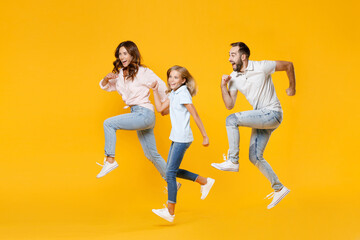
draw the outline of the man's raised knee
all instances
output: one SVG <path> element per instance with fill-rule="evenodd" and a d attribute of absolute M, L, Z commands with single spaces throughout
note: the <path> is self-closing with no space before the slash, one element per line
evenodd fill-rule
<path fill-rule="evenodd" d="M 226 119 L 226 126 L 232 126 L 236 127 L 237 125 L 237 119 L 235 115 L 236 114 L 233 114 L 229 115 Z"/>

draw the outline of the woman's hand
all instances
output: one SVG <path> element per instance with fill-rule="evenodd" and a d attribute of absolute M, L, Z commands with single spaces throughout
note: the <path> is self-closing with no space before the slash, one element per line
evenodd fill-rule
<path fill-rule="evenodd" d="M 202 145 L 206 147 L 209 146 L 209 140 L 208 136 L 205 136 L 203 137 L 203 141 Z"/>
<path fill-rule="evenodd" d="M 107 81 L 111 79 L 114 79 L 118 77 L 118 74 L 112 73 L 108 73 L 104 78 L 105 81 Z"/>
<path fill-rule="evenodd" d="M 159 85 L 157 81 L 153 81 L 155 82 L 149 83 L 147 84 L 149 88 L 153 89 L 155 91 L 158 89 Z"/>

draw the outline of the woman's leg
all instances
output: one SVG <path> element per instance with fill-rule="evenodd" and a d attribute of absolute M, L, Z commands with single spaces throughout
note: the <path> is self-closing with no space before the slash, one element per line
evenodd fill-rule
<path fill-rule="evenodd" d="M 157 150 L 156 143 L 154 135 L 153 128 L 150 129 L 142 130 L 137 131 L 138 137 L 143 149 L 145 155 L 154 165 L 163 178 L 164 179 L 166 179 L 166 163 L 165 161 L 158 152 Z"/>
<path fill-rule="evenodd" d="M 105 143 L 105 155 L 108 156 L 113 157 L 115 156 L 116 136 L 116 130 L 122 129 L 123 130 L 134 130 L 143 129 L 149 127 L 149 124 L 145 121 L 144 117 L 141 113 L 137 112 L 131 112 L 133 113 L 124 114 L 109 118 L 104 121 Z"/>

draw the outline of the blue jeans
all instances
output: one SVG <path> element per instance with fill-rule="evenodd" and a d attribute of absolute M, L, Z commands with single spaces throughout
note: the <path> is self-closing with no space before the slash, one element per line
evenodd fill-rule
<path fill-rule="evenodd" d="M 250 142 L 249 157 L 250 160 L 271 183 L 271 185 L 274 190 L 278 190 L 284 187 L 271 167 L 263 157 L 263 154 L 266 146 L 272 133 L 280 124 L 282 120 L 282 112 L 265 109 L 246 111 L 229 115 L 226 120 L 226 126 L 229 144 L 229 154 L 228 158 L 234 163 L 238 163 L 239 155 L 239 146 L 240 138 L 238 126 L 253 128 Z"/>
<path fill-rule="evenodd" d="M 105 156 L 115 157 L 116 134 L 116 130 L 122 129 L 123 130 L 136 130 L 145 155 L 155 166 L 165 180 L 166 163 L 157 150 L 156 145 L 153 129 L 155 125 L 155 115 L 153 111 L 144 107 L 138 106 L 131 106 L 131 113 L 119 115 L 114 117 L 109 118 L 104 121 L 105 143 Z"/>
<path fill-rule="evenodd" d="M 169 152 L 167 163 L 166 172 L 166 179 L 168 186 L 168 202 L 171 203 L 176 203 L 177 191 L 176 177 L 194 181 L 197 179 L 198 175 L 188 171 L 187 170 L 179 169 L 181 163 L 184 156 L 185 152 L 189 147 L 192 143 L 186 143 L 172 142 L 171 145 Z"/>

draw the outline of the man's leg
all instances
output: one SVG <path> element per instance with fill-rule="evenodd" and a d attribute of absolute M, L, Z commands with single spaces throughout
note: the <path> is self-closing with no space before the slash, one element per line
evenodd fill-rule
<path fill-rule="evenodd" d="M 215 168 L 226 171 L 238 171 L 239 165 L 238 166 L 240 136 L 238 127 L 241 126 L 254 128 L 261 129 L 274 129 L 279 126 L 281 120 L 281 116 L 276 112 L 265 109 L 260 110 L 255 110 L 240 112 L 233 114 L 229 115 L 226 120 L 226 126 L 229 144 L 229 150 L 226 162 L 218 164 L 216 163 L 210 164 Z"/>
<path fill-rule="evenodd" d="M 260 171 L 270 182 L 272 187 L 275 191 L 277 191 L 281 190 L 283 186 L 275 173 L 272 168 L 267 161 L 263 158 L 263 154 L 272 132 L 275 129 L 252 129 L 252 133 L 250 142 L 249 157 L 250 160 Z"/>

